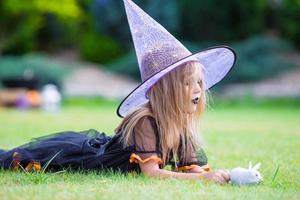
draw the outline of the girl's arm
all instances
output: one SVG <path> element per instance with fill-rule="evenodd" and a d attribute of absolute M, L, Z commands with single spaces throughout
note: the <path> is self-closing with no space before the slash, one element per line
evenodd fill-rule
<path fill-rule="evenodd" d="M 213 181 L 222 184 L 226 183 L 230 180 L 228 171 L 222 170 L 218 170 L 211 172 L 202 172 L 200 173 L 196 172 L 197 168 L 194 168 L 193 173 L 187 173 L 175 172 L 162 169 L 159 168 L 159 166 L 156 161 L 152 160 L 149 161 L 144 163 L 139 163 L 142 173 L 146 175 L 151 177 L 170 178 L 174 178 L 186 180 L 196 180 L 209 181 Z"/>
<path fill-rule="evenodd" d="M 200 166 L 196 166 L 198 167 L 195 167 L 187 171 L 189 173 L 202 173 L 203 171 L 203 170 Z"/>

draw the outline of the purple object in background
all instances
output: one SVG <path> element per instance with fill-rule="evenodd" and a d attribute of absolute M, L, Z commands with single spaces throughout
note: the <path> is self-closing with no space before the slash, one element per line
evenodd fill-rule
<path fill-rule="evenodd" d="M 30 105 L 29 106 L 29 102 L 27 98 L 25 93 L 23 93 L 16 101 L 16 107 L 21 110 L 25 110 L 28 109 Z"/>

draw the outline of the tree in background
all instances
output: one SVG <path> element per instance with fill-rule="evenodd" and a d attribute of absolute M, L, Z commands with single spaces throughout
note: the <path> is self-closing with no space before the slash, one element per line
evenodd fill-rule
<path fill-rule="evenodd" d="M 283 0 L 280 7 L 279 8 L 279 15 L 278 26 L 283 36 L 289 39 L 299 48 L 300 48 L 300 1 L 298 0 Z"/>
<path fill-rule="evenodd" d="M 5 54 L 23 54 L 27 52 L 43 50 L 51 51 L 56 46 L 72 45 L 76 39 L 77 28 L 79 28 L 75 25 L 79 23 L 83 13 L 76 0 L 53 0 L 49 1 L 45 0 L 33 0 L 29 1 L 13 0 L 3 0 L 0 4 L 0 44 L 1 42 L 0 53 Z"/>
<path fill-rule="evenodd" d="M 133 46 L 131 37 L 122 0 L 33 0 L 29 1 L 13 0 L 1 0 L 0 5 L 0 54 L 24 54 L 29 52 L 46 51 L 55 51 L 65 48 L 72 48 L 79 51 L 81 58 L 85 60 L 106 64 L 128 53 Z M 298 0 L 256 0 L 248 1 L 232 0 L 228 1 L 216 0 L 191 0 L 187 1 L 177 0 L 133 0 L 174 35 L 182 41 L 187 41 L 194 46 L 206 47 L 214 43 L 229 43 L 246 39 L 254 34 L 262 34 L 269 28 L 280 30 L 283 36 L 288 38 L 299 46 L 299 12 L 300 6 Z M 269 6 L 277 4 L 274 8 Z"/>
<path fill-rule="evenodd" d="M 178 1 L 180 5 L 180 21 L 181 33 L 186 37 L 192 40 L 200 42 L 205 40 L 228 41 L 243 39 L 252 34 L 261 32 L 264 28 L 264 15 L 267 4 L 267 0 L 254 0 L 248 1 L 232 0 L 228 1 L 216 0 L 198 0 L 193 2 L 187 1 Z"/>
<path fill-rule="evenodd" d="M 110 36 L 114 38 L 126 48 L 131 47 L 132 41 L 130 32 L 124 8 L 124 4 L 122 0 L 94 0 L 91 7 L 94 25 L 96 30 L 102 33 L 107 36 Z M 178 23 L 179 19 L 178 8 L 178 2 L 173 0 L 135 0 L 134 2 L 141 7 L 148 13 L 156 20 L 160 22 L 167 30 L 173 33 L 178 32 L 180 28 Z"/>

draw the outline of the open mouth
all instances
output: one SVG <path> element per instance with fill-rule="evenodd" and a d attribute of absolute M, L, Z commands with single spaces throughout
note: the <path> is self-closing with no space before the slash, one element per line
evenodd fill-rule
<path fill-rule="evenodd" d="M 192 103 L 194 104 L 198 104 L 199 100 L 199 97 L 195 97 L 197 98 L 192 99 Z"/>

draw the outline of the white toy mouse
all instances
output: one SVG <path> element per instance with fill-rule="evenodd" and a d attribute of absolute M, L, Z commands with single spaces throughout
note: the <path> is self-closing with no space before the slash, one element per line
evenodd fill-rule
<path fill-rule="evenodd" d="M 239 167 L 235 168 L 230 171 L 230 180 L 231 184 L 238 185 L 257 184 L 261 182 L 263 180 L 261 175 L 259 171 L 258 170 L 260 166 L 260 163 L 257 163 L 253 168 L 251 162 L 249 162 L 249 166 L 248 169 Z"/>

